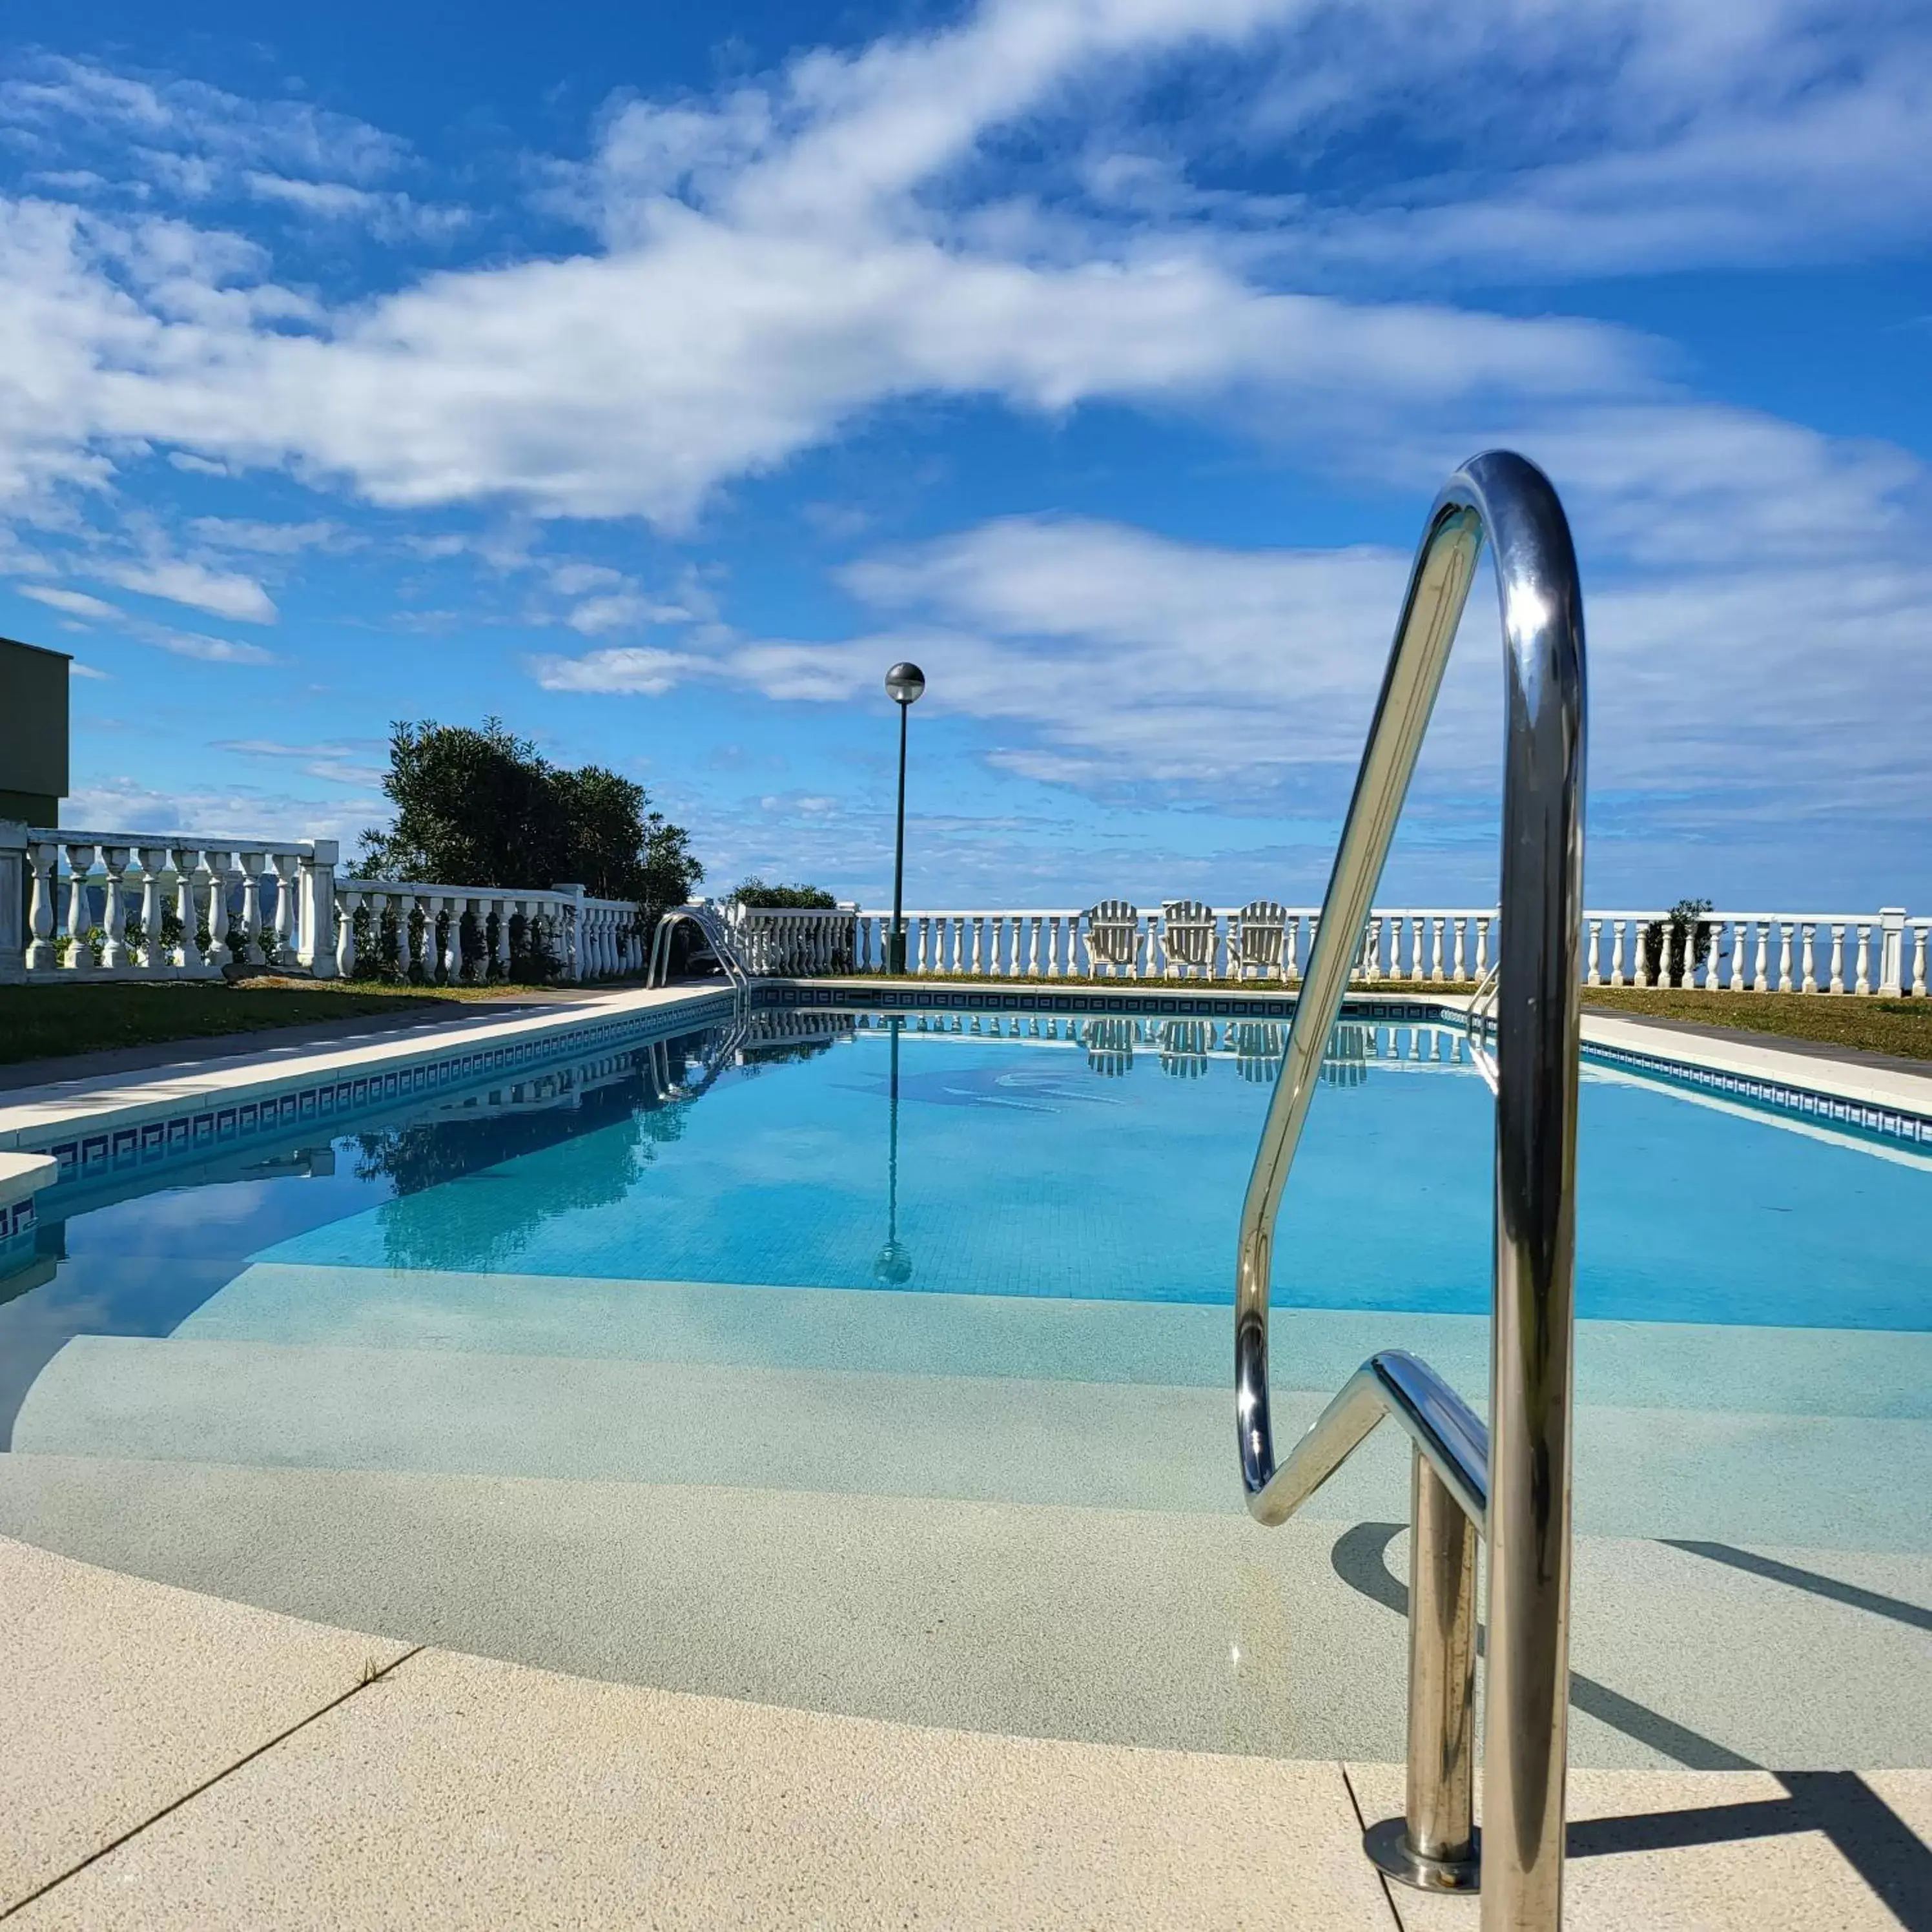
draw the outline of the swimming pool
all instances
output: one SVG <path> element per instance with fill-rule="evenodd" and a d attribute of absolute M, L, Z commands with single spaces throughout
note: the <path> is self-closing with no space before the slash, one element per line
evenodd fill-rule
<path fill-rule="evenodd" d="M 42 1202 L 51 1276 L 0 1305 L 0 1528 L 80 1556 L 342 1623 L 618 1677 L 918 1720 L 1299 1755 L 1400 1755 L 1400 1620 L 1389 1610 L 1407 1483 L 1400 1445 L 1376 1443 L 1282 1532 L 1260 1532 L 1241 1510 L 1229 1424 L 1233 1228 L 1286 1024 L 1180 1012 L 890 1012 L 811 1007 L 625 1046 L 216 1162 L 188 1185 L 137 1186 L 75 1174 Z M 1579 1718 L 1579 1761 L 1918 1762 L 1932 1732 L 1922 1620 L 1871 1614 L 1840 1633 L 1846 1588 L 1913 1608 L 1932 1596 L 1932 1158 L 1901 1141 L 1835 1131 L 1597 1064 L 1586 1067 L 1579 1160 L 1578 1669 L 1596 1656 L 1622 1703 Z M 1453 1025 L 1354 1018 L 1338 1028 L 1280 1226 L 1273 1352 L 1280 1428 L 1298 1427 L 1368 1352 L 1406 1346 L 1429 1358 L 1479 1406 L 1486 1385 L 1491 1105 Z M 1845 1677 L 1834 1696 L 1768 1711 L 1693 1666 L 1718 1620 L 1771 1655 L 1832 1648 Z M 1763 1562 L 1837 1580 L 1840 1597 L 1764 1583 Z"/>

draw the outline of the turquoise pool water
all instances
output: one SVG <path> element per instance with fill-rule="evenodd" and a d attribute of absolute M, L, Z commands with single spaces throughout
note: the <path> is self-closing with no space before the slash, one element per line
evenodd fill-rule
<path fill-rule="evenodd" d="M 259 1251 L 266 1262 L 824 1288 L 1210 1304 L 1231 1301 L 1232 1233 L 1270 1088 L 1272 1059 L 1238 1056 L 1213 1023 L 1118 1021 L 1052 1040 L 961 1015 L 900 1026 L 868 1015 L 809 1053 L 793 1044 L 723 1076 L 700 1099 L 616 1117 L 547 1145 L 439 1173 L 428 1147 L 448 1125 L 400 1129 L 359 1156 L 381 1199 Z M 1586 1318 L 1898 1330 L 1932 1328 L 1932 1160 L 1796 1133 L 1772 1118 L 1710 1109 L 1672 1092 L 1592 1073 L 1584 1090 L 1579 1161 L 1579 1313 Z M 1353 1028 L 1318 1100 L 1283 1210 L 1274 1297 L 1281 1306 L 1480 1314 L 1488 1309 L 1492 1103 L 1467 1065 L 1409 1056 L 1455 1048 L 1453 1033 Z"/>
<path fill-rule="evenodd" d="M 1281 1532 L 1246 1519 L 1232 1442 L 1230 1284 L 1234 1223 L 1285 1028 L 1182 1017 L 841 1014 L 813 1010 L 601 1052 L 429 1105 L 230 1154 L 173 1178 L 81 1174 L 43 1196 L 40 1256 L 0 1292 L 0 1529 L 76 1556 L 356 1628 L 638 1682 L 922 1722 L 1294 1756 L 1400 1757 L 1403 1631 L 1382 1564 L 1408 1508 L 1406 1450 L 1384 1430 Z M 1581 1113 L 1576 1371 L 1577 1670 L 1616 1694 L 1575 1719 L 1578 1763 L 1919 1763 L 1932 1724 L 1932 1163 L 1921 1154 L 1589 1069 Z M 1271 1354 L 1278 1434 L 1286 1439 L 1376 1348 L 1414 1348 L 1481 1407 L 1487 1382 L 1491 1100 L 1448 1028 L 1339 1028 L 1280 1223 Z"/>

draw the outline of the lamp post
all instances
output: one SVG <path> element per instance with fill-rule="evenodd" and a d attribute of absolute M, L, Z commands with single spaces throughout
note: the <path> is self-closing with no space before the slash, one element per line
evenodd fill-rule
<path fill-rule="evenodd" d="M 925 675 L 917 665 L 904 661 L 892 665 L 885 676 L 886 693 L 898 705 L 900 724 L 892 922 L 888 940 L 886 968 L 890 975 L 903 975 L 905 970 L 905 941 L 902 912 L 908 716 L 910 706 L 920 698 L 926 687 Z"/>

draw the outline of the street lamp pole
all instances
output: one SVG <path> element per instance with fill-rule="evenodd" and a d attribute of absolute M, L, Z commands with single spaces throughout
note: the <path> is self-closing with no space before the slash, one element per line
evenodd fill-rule
<path fill-rule="evenodd" d="M 906 950 L 903 918 L 903 880 L 908 728 L 908 717 L 911 704 L 917 700 L 926 686 L 924 674 L 916 664 L 903 662 L 891 666 L 884 679 L 886 692 L 898 706 L 900 725 L 892 919 L 888 940 L 886 968 L 890 975 L 902 976 L 905 971 Z"/>

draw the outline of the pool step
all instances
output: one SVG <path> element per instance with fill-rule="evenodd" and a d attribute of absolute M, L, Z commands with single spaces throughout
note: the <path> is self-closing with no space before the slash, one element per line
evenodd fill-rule
<path fill-rule="evenodd" d="M 64 1346 L 38 1376 L 15 1423 L 14 1448 L 35 1454 L 810 1490 L 1238 1515 L 1228 1394 L 1222 1388 L 1018 1377 L 913 1376 L 814 1369 L 197 1340 L 82 1336 Z M 1583 1406 L 1577 1410 L 1577 1524 L 1600 1533 L 1910 1549 L 1923 1544 L 1923 1496 L 1932 1491 L 1932 1424 L 1922 1420 Z M 1396 1432 L 1385 1430 L 1310 1505 L 1328 1517 L 1402 1519 L 1407 1510 L 1406 1449 Z M 1285 1439 L 1313 1420 L 1326 1391 L 1278 1391 L 1276 1426 Z"/>
<path fill-rule="evenodd" d="M 608 1279 L 591 1276 L 423 1270 L 256 1262 L 208 1298 L 174 1330 L 179 1338 L 620 1359 L 899 1374 L 1230 1387 L 1232 1311 L 1224 1305 Z M 1577 1399 L 1595 1405 L 1774 1413 L 1932 1418 L 1932 1334 L 1585 1321 L 1578 1326 Z M 1423 1356 L 1480 1409 L 1487 1396 L 1489 1324 L 1482 1317 L 1395 1311 L 1311 1310 L 1277 1304 L 1270 1321 L 1274 1381 L 1285 1389 L 1333 1391 L 1376 1350 L 1400 1346 Z"/>

